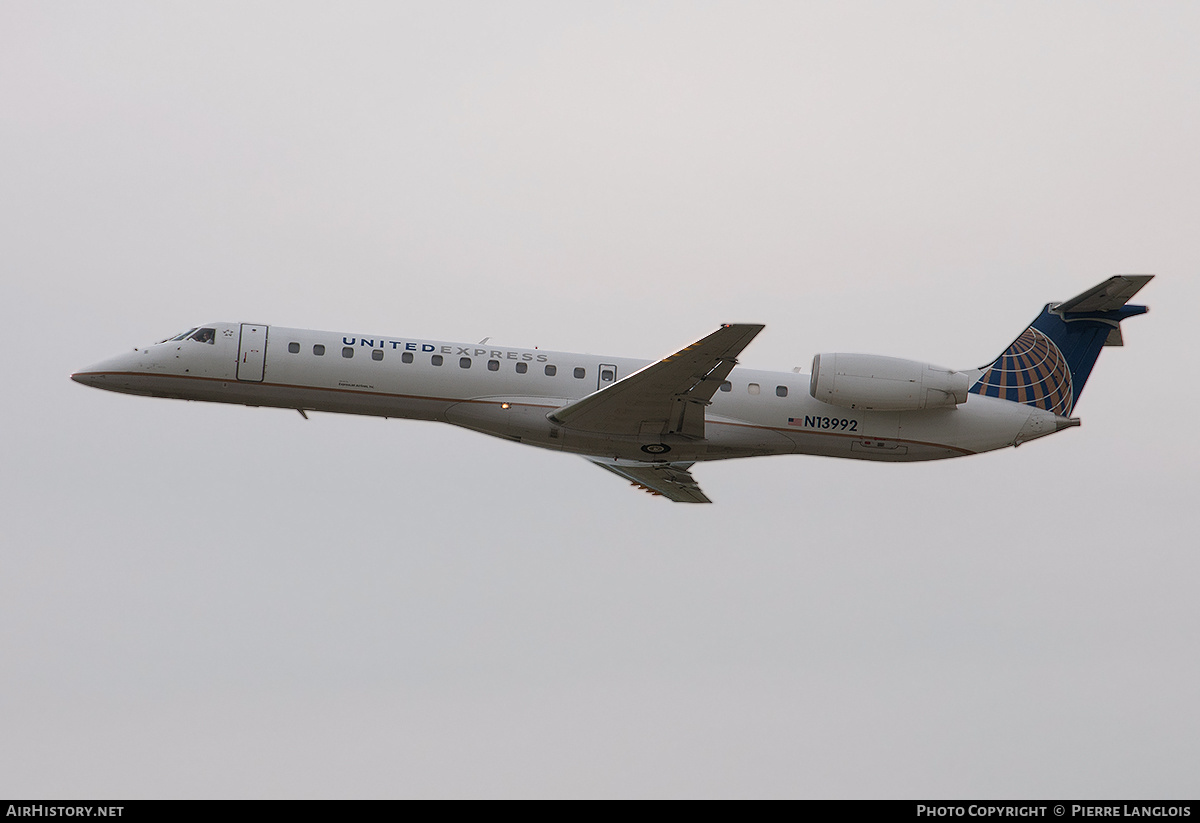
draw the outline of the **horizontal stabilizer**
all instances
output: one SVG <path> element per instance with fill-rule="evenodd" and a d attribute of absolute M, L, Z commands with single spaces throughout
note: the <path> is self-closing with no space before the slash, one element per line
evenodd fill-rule
<path fill-rule="evenodd" d="M 695 503 L 711 503 L 710 499 L 704 494 L 688 470 L 692 463 L 634 464 L 619 464 L 610 461 L 588 457 L 589 461 L 628 480 L 634 485 L 652 494 L 666 497 L 674 502 Z"/>
<path fill-rule="evenodd" d="M 1114 311 L 1122 307 L 1144 286 L 1152 279 L 1155 275 L 1116 275 L 1056 307 L 1057 311 L 1066 314 Z"/>

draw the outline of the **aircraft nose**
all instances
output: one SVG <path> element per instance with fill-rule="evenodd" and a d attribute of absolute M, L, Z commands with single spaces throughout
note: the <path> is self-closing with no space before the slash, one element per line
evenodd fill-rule
<path fill-rule="evenodd" d="M 138 359 L 142 352 L 135 350 L 135 352 L 121 355 L 96 363 L 70 375 L 72 380 L 86 386 L 111 389 L 115 388 L 117 383 L 121 382 L 122 376 L 128 377 L 130 373 L 144 371 L 141 363 Z"/>
<path fill-rule="evenodd" d="M 85 385 L 94 387 L 101 378 L 102 380 L 102 375 L 94 374 L 90 368 L 82 371 L 71 374 L 70 378 L 74 381 Z"/>

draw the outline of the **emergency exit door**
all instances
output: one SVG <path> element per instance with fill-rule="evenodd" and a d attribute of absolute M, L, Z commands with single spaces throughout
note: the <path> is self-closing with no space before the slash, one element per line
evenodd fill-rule
<path fill-rule="evenodd" d="M 268 327 L 266 325 L 242 324 L 240 337 L 237 373 L 237 379 L 241 381 L 254 382 L 260 382 L 264 380 L 265 354 Z"/>

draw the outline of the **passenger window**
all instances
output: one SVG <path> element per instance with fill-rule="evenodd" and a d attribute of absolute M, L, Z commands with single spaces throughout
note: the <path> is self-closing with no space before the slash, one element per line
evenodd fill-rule
<path fill-rule="evenodd" d="M 317 356 L 324 356 L 326 347 L 321 344 L 315 344 L 313 347 L 313 354 Z"/>
<path fill-rule="evenodd" d="M 760 395 L 760 385 L 756 383 L 748 383 L 748 393 L 751 395 Z"/>
<path fill-rule="evenodd" d="M 498 371 L 500 364 L 498 360 L 492 359 L 488 361 L 487 366 L 488 370 L 493 371 Z"/>
<path fill-rule="evenodd" d="M 443 365 L 443 358 L 441 354 L 436 354 L 431 356 L 431 364 L 434 366 L 439 366 L 439 367 Z"/>
<path fill-rule="evenodd" d="M 379 361 L 383 360 L 384 356 L 384 351 L 380 349 L 373 349 L 372 352 L 372 359 L 375 361 Z"/>
<path fill-rule="evenodd" d="M 776 386 L 776 395 L 779 397 L 788 397 L 788 388 L 785 386 Z"/>
<path fill-rule="evenodd" d="M 288 345 L 288 352 L 294 354 L 299 353 L 300 349 L 300 344 L 297 342 L 290 342 Z"/>
<path fill-rule="evenodd" d="M 612 382 L 615 377 L 615 371 L 610 367 L 605 367 L 601 369 L 600 378 L 602 382 Z"/>
<path fill-rule="evenodd" d="M 472 364 L 471 358 L 467 357 L 461 357 L 459 362 L 460 368 L 465 369 L 469 369 Z"/>
<path fill-rule="evenodd" d="M 517 362 L 515 366 L 516 372 L 522 374 L 526 373 L 528 369 L 528 364 L 524 362 Z"/>
<path fill-rule="evenodd" d="M 584 378 L 586 374 L 586 370 L 580 367 L 576 367 L 573 372 L 573 376 L 578 379 Z"/>
<path fill-rule="evenodd" d="M 732 385 L 730 381 L 724 381 L 720 387 L 720 391 L 726 392 L 730 392 L 732 389 Z"/>
<path fill-rule="evenodd" d="M 414 358 L 412 352 L 403 352 L 401 358 L 403 363 L 412 363 Z"/>
<path fill-rule="evenodd" d="M 546 365 L 544 371 L 547 376 L 556 376 L 556 365 Z"/>

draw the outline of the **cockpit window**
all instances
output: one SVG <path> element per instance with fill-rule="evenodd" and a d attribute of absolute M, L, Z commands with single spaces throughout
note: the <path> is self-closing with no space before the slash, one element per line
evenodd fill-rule
<path fill-rule="evenodd" d="M 180 341 L 188 337 L 198 329 L 194 327 L 175 336 L 159 341 L 162 343 Z"/>
<path fill-rule="evenodd" d="M 202 328 L 195 330 L 195 333 L 191 335 L 189 339 L 203 343 L 214 344 L 215 338 L 215 328 Z"/>

